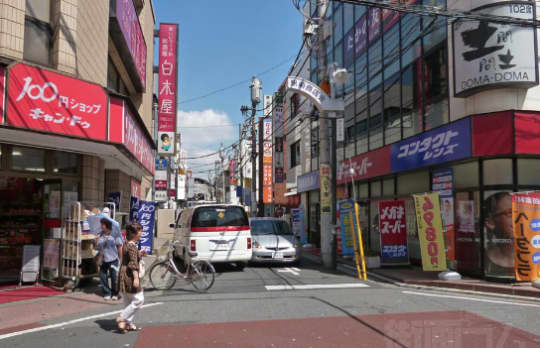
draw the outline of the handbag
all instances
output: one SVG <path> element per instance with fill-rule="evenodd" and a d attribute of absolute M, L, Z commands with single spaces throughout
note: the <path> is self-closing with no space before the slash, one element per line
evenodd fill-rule
<path fill-rule="evenodd" d="M 139 262 L 139 279 L 140 279 L 144 278 L 145 274 L 145 263 L 143 259 L 141 258 Z"/>

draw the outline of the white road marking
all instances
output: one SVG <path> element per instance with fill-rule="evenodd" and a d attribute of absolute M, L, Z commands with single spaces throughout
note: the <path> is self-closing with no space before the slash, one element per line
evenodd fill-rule
<path fill-rule="evenodd" d="M 299 276 L 300 274 L 300 270 L 296 268 L 297 269 L 288 267 L 283 269 L 278 270 L 279 273 L 290 273 L 294 275 Z"/>
<path fill-rule="evenodd" d="M 64 322 L 36 328 L 29 329 L 15 332 L 2 335 L 0 335 L 0 340 L 1 340 L 21 335 L 30 333 L 43 331 L 57 328 L 89 320 L 105 317 L 121 313 L 124 310 L 119 310 L 95 315 Z M 161 302 L 152 303 L 148 304 L 142 306 L 142 308 L 146 308 L 164 304 Z"/>
<path fill-rule="evenodd" d="M 270 291 L 291 290 L 305 290 L 328 289 L 334 289 L 357 288 L 365 288 L 370 286 L 362 283 L 343 283 L 341 284 L 318 284 L 296 285 L 269 285 L 265 286 L 266 290 Z"/>
<path fill-rule="evenodd" d="M 402 291 L 403 294 L 408 294 L 421 296 L 432 297 L 449 298 L 463 300 L 492 303 L 501 304 L 530 307 L 540 308 L 540 304 L 523 303 L 515 302 L 504 301 L 484 299 L 470 297 L 449 295 L 435 294 L 426 293 L 410 291 Z"/>
<path fill-rule="evenodd" d="M 295 267 L 291 267 L 291 269 L 297 272 L 301 272 L 299 271 L 301 270 Z"/>

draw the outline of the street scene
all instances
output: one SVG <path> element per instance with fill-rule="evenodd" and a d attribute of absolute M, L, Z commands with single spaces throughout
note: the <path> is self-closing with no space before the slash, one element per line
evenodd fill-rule
<path fill-rule="evenodd" d="M 470 0 L 197 0 L 21 0 L 0 2 L 0 347 L 359 347 L 540 347 L 540 88 L 537 3 L 533 1 Z"/>

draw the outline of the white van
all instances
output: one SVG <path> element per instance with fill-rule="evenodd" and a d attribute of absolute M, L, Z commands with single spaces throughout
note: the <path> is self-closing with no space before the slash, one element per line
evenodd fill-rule
<path fill-rule="evenodd" d="M 182 211 L 175 224 L 170 227 L 175 227 L 175 235 L 174 239 L 178 241 L 175 245 L 175 253 L 184 258 L 189 258 L 187 251 L 197 253 L 196 259 L 203 259 L 213 263 L 234 263 L 242 270 L 252 258 L 252 239 L 248 217 L 243 207 L 238 205 L 211 204 L 186 208 Z"/>

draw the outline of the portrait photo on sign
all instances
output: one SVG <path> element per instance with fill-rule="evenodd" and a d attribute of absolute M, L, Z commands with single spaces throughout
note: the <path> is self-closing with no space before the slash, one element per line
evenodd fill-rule
<path fill-rule="evenodd" d="M 174 153 L 174 143 L 175 137 L 174 132 L 159 132 L 158 137 L 158 153 L 164 154 L 170 154 Z"/>

